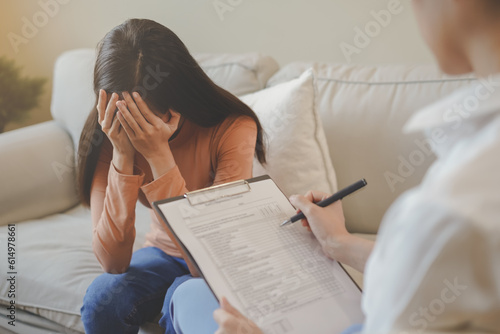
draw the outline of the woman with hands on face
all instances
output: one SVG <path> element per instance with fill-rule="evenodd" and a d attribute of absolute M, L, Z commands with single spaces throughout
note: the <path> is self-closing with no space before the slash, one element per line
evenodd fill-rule
<path fill-rule="evenodd" d="M 111 30 L 99 44 L 94 72 L 94 87 L 97 102 L 90 114 L 82 132 L 78 152 L 78 182 L 82 202 L 90 208 L 92 218 L 93 250 L 105 273 L 97 277 L 88 288 L 81 309 L 81 314 L 86 333 L 137 333 L 141 325 L 161 314 L 160 324 L 168 333 L 172 332 L 169 310 L 170 289 L 197 274 L 180 249 L 172 240 L 167 229 L 151 209 L 151 229 L 142 248 L 134 252 L 135 229 L 136 219 L 135 211 L 137 200 L 150 209 L 152 202 L 184 194 L 197 189 L 251 177 L 254 155 L 260 162 L 265 162 L 262 128 L 255 113 L 237 98 L 211 81 L 175 34 L 167 28 L 153 21 L 132 19 Z"/>

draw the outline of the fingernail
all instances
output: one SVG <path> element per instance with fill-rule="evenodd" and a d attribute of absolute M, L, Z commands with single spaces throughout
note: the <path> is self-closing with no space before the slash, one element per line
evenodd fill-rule
<path fill-rule="evenodd" d="M 140 98 L 140 96 L 137 92 L 133 92 L 134 99 L 135 98 Z"/>

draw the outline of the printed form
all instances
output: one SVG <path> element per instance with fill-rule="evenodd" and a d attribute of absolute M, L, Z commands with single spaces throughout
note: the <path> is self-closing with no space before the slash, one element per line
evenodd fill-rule
<path fill-rule="evenodd" d="M 191 205 L 187 199 L 165 203 L 159 205 L 172 230 L 191 254 L 217 298 L 224 296 L 241 312 L 255 322 L 267 334 L 301 334 L 306 333 L 327 334 L 340 333 L 354 323 L 362 323 L 364 319 L 361 309 L 361 292 L 337 262 L 329 259 L 324 255 L 318 242 L 299 222 L 282 228 L 279 224 L 297 212 L 271 179 L 249 183 L 250 191 L 199 204 Z"/>

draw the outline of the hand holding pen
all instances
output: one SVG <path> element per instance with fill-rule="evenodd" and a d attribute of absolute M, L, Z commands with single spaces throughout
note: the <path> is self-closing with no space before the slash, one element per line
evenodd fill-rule
<path fill-rule="evenodd" d="M 362 179 L 361 180 L 339 191 L 331 196 L 325 198 L 325 195 L 322 200 L 315 202 L 316 205 L 320 207 L 325 207 L 351 194 L 367 185 L 366 180 Z M 304 211 L 295 215 L 281 224 L 283 226 L 293 223 L 298 220 L 305 219 Z"/>
<path fill-rule="evenodd" d="M 327 256 L 340 262 L 352 264 L 357 268 L 364 266 L 364 261 L 359 261 L 351 259 L 352 255 L 349 249 L 351 245 L 357 248 L 360 242 L 347 231 L 341 201 L 338 200 L 325 207 L 321 207 L 318 205 L 321 201 L 329 198 L 327 194 L 317 191 L 310 191 L 305 196 L 295 195 L 290 198 L 290 202 L 307 217 L 302 219 L 302 224 L 311 230 L 319 242 Z"/>

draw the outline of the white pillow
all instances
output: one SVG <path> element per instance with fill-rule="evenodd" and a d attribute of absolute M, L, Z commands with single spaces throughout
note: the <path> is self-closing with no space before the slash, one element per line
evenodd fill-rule
<path fill-rule="evenodd" d="M 303 194 L 312 189 L 332 193 L 337 190 L 336 176 L 331 161 L 324 131 L 318 114 L 315 108 L 315 96 L 314 73 L 310 68 L 298 78 L 261 91 L 243 96 L 241 100 L 253 109 L 259 118 L 266 135 L 267 163 L 263 166 L 256 160 L 254 161 L 253 172 L 254 176 L 269 174 L 287 196 L 294 194 Z"/>

